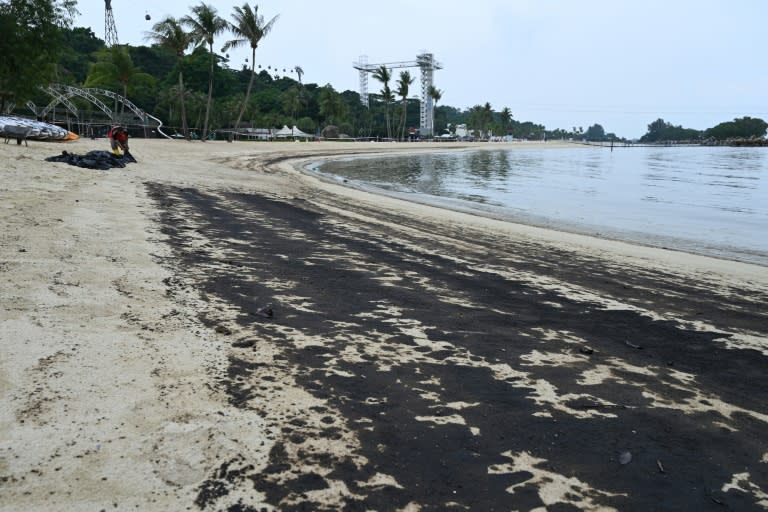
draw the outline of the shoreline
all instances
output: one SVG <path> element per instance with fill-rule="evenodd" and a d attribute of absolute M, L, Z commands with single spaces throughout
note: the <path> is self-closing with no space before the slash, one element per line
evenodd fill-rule
<path fill-rule="evenodd" d="M 359 186 L 307 168 L 314 163 L 340 158 L 361 156 L 365 157 L 386 156 L 393 153 L 342 153 L 331 155 L 325 155 L 321 158 L 309 157 L 296 157 L 292 163 L 280 165 L 283 170 L 296 172 L 326 186 L 328 190 L 343 197 L 356 199 L 361 195 L 373 204 L 383 202 L 392 208 L 404 209 L 416 214 L 425 214 L 430 211 L 429 217 L 434 220 L 448 219 L 452 222 L 464 222 L 478 229 L 495 229 L 510 234 L 539 239 L 548 243 L 572 245 L 580 250 L 613 253 L 618 256 L 634 259 L 639 263 L 652 263 L 656 260 L 660 266 L 673 265 L 678 269 L 692 266 L 698 273 L 711 271 L 746 278 L 758 278 L 768 284 L 768 266 L 754 261 L 734 259 L 701 252 L 694 252 L 626 239 L 551 225 L 529 223 L 513 218 L 472 209 L 464 209 L 426 200 L 403 193 L 391 192 L 373 187 Z M 469 151 L 477 149 L 470 146 L 459 149 Z M 496 149 L 491 145 L 482 149 Z M 391 204 L 383 199 L 393 200 Z"/>
<path fill-rule="evenodd" d="M 378 195 L 391 197 L 436 208 L 450 210 L 511 223 L 549 230 L 626 243 L 633 245 L 698 255 L 716 259 L 750 264 L 768 267 L 768 252 L 742 247 L 723 245 L 712 245 L 703 240 L 648 233 L 642 231 L 614 228 L 597 224 L 591 224 L 563 221 L 535 214 L 514 213 L 510 210 L 494 206 L 487 207 L 481 204 L 448 197 L 433 196 L 425 193 L 401 191 L 363 182 L 357 182 L 329 173 L 322 173 L 319 168 L 323 163 L 339 158 L 331 156 L 314 161 L 307 161 L 303 163 L 301 171 L 332 183 L 343 184 L 348 187 Z M 564 143 L 552 147 L 573 147 L 576 143 Z M 487 146 L 476 150 L 496 150 L 500 148 Z M 382 157 L 397 157 L 389 153 L 381 153 Z M 364 153 L 360 159 L 376 157 Z M 462 151 L 474 151 L 471 146 Z M 500 149 L 515 150 L 514 146 Z M 538 149 L 548 149 L 539 145 Z M 525 148 L 536 149 L 530 145 Z"/>
<path fill-rule="evenodd" d="M 0 342 L 0 510 L 36 509 L 281 510 L 360 508 L 390 510 L 574 507 L 590 511 L 652 508 L 765 510 L 768 487 L 768 408 L 762 398 L 768 390 L 768 268 L 526 226 L 403 201 L 324 181 L 300 169 L 301 161 L 348 153 L 350 144 L 133 142 L 137 165 L 100 172 L 42 160 L 65 150 L 78 153 L 107 146 L 99 140 L 66 144 L 31 143 L 29 148 L 1 145 L 0 226 Z M 379 152 L 381 143 L 355 147 L 356 151 Z M 398 151 L 430 150 L 421 143 Z"/>

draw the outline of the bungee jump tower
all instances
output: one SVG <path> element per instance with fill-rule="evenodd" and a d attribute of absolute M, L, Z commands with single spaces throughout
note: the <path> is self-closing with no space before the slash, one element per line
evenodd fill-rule
<path fill-rule="evenodd" d="M 432 136 L 434 131 L 434 103 L 429 91 L 434 84 L 434 72 L 442 68 L 442 64 L 436 61 L 432 53 L 424 51 L 412 61 L 404 61 L 370 64 L 366 55 L 360 56 L 358 61 L 353 63 L 353 67 L 359 71 L 360 87 L 360 97 L 362 104 L 369 108 L 368 74 L 375 72 L 378 67 L 385 66 L 389 69 L 406 68 L 420 68 L 421 74 L 420 132 L 422 136 Z"/>

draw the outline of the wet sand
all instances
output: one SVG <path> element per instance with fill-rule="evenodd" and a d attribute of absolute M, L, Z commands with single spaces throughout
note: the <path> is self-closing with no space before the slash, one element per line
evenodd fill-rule
<path fill-rule="evenodd" d="M 428 144 L 196 143 L 136 140 L 133 145 L 138 164 L 112 171 L 95 171 L 42 161 L 64 149 L 78 153 L 105 146 L 104 141 L 81 141 L 66 146 L 31 142 L 30 148 L 0 145 L 0 237 L 0 510 L 195 510 L 768 510 L 768 268 L 539 229 L 404 202 L 328 183 L 298 171 L 303 160 L 345 153 L 431 150 Z"/>

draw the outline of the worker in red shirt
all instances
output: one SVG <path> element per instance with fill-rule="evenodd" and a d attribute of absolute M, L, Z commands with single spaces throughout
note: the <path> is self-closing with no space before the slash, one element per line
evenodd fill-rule
<path fill-rule="evenodd" d="M 128 154 L 129 150 L 128 141 L 128 132 L 121 126 L 113 126 L 109 131 L 107 135 L 110 142 L 111 149 L 114 154 L 119 156 L 124 154 Z"/>

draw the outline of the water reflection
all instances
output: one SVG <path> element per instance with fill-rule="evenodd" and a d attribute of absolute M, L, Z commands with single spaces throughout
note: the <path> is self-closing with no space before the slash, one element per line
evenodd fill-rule
<path fill-rule="evenodd" d="M 721 169 L 730 170 L 736 169 L 742 172 L 747 173 L 753 172 L 758 173 L 766 167 L 766 156 L 765 151 L 756 151 L 744 148 L 723 148 L 723 151 L 714 155 L 712 159 L 713 163 L 713 167 Z"/>
<path fill-rule="evenodd" d="M 470 153 L 466 155 L 466 167 L 469 173 L 474 176 L 486 180 L 505 180 L 510 171 L 510 163 L 507 151 L 480 151 Z"/>
<path fill-rule="evenodd" d="M 406 191 L 424 200 L 435 202 L 449 200 L 522 221 L 590 232 L 612 233 L 618 237 L 646 237 L 643 241 L 663 239 L 666 246 L 674 246 L 674 240 L 691 240 L 700 245 L 736 248 L 762 254 L 768 263 L 768 148 L 620 148 L 611 152 L 603 148 L 576 148 L 539 149 L 485 150 L 330 162 L 321 166 L 320 171 L 386 190 Z"/>
<path fill-rule="evenodd" d="M 428 155 L 422 155 L 419 159 L 421 173 L 411 185 L 414 189 L 427 194 L 439 196 L 444 193 L 444 188 L 443 184 L 444 180 L 448 175 L 446 171 L 449 167 Z"/>

